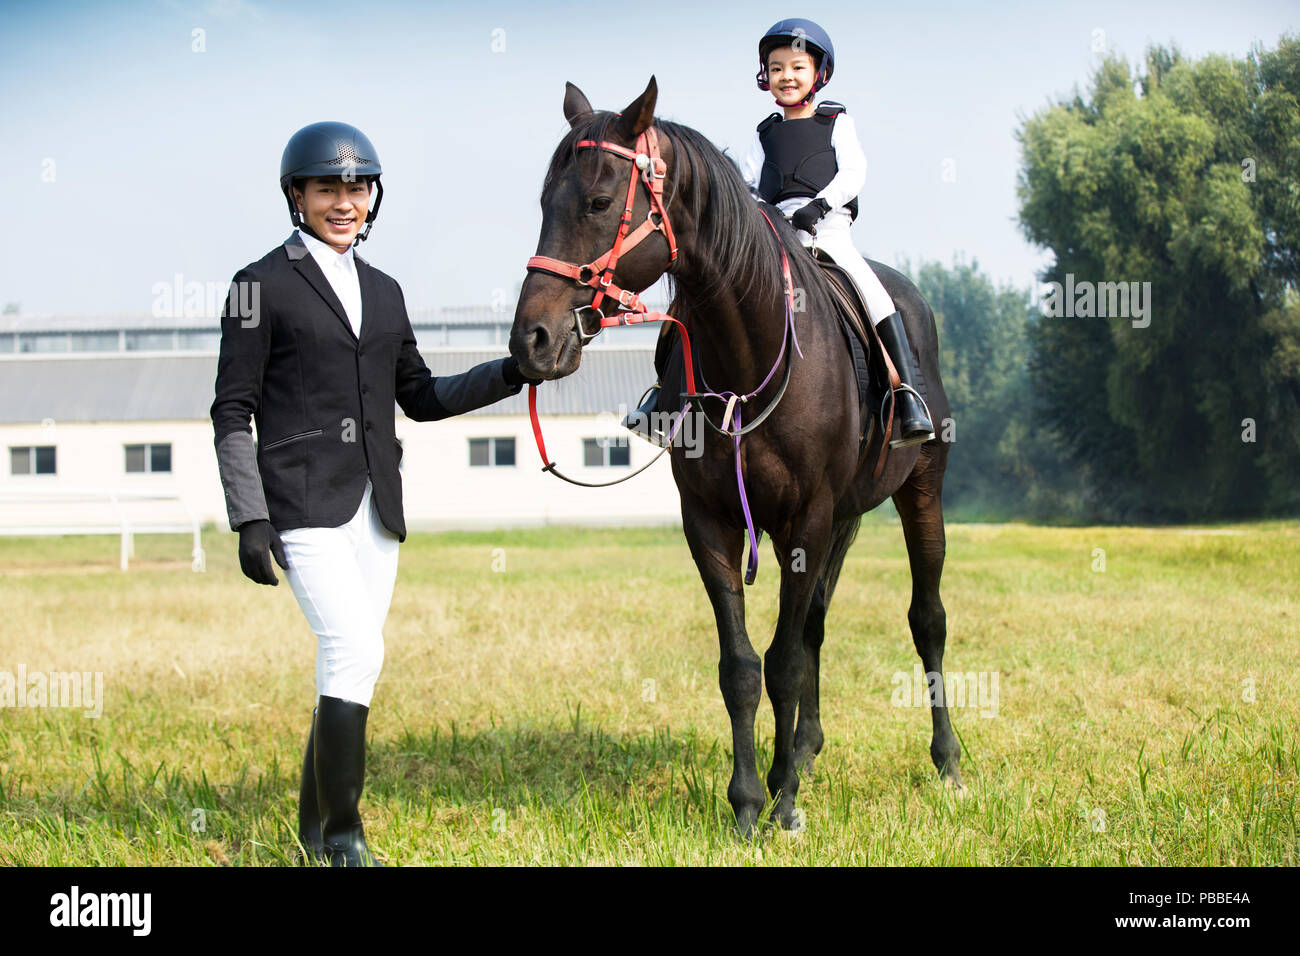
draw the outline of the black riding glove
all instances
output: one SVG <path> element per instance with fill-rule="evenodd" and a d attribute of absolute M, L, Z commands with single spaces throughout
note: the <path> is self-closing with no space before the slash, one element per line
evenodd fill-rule
<path fill-rule="evenodd" d="M 521 387 L 526 384 L 536 385 L 540 383 L 543 379 L 533 379 L 523 375 L 514 356 L 507 356 L 502 365 L 502 374 L 506 383 L 512 387 Z"/>
<path fill-rule="evenodd" d="M 794 229 L 801 230 L 816 236 L 816 225 L 830 210 L 829 204 L 823 198 L 816 198 L 800 208 L 792 215 L 790 220 Z"/>
<path fill-rule="evenodd" d="M 280 536 L 266 519 L 258 519 L 240 525 L 238 529 L 240 538 L 238 551 L 241 568 L 246 577 L 259 584 L 275 586 L 279 584 L 270 560 L 272 555 L 281 568 L 287 571 L 288 566 Z"/>

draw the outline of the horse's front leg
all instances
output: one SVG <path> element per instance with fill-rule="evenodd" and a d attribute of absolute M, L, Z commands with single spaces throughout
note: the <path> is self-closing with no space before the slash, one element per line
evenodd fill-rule
<path fill-rule="evenodd" d="M 795 771 L 804 775 L 811 773 L 816 756 L 820 753 L 824 740 L 819 711 L 819 686 L 820 650 L 824 641 L 826 616 L 848 551 L 856 535 L 861 518 L 856 516 L 834 525 L 829 548 L 822 570 L 814 587 L 804 625 L 805 668 L 802 693 L 800 697 L 795 735 Z"/>
<path fill-rule="evenodd" d="M 719 683 L 731 723 L 733 750 L 733 772 L 727 791 L 740 833 L 747 838 L 752 836 L 765 801 L 764 791 L 757 772 L 754 738 L 755 717 L 762 691 L 762 665 L 748 637 L 745 624 L 741 563 L 744 539 L 740 529 L 723 525 L 708 507 L 683 489 L 681 498 L 684 529 L 693 556 L 714 611 L 720 646 Z"/>
<path fill-rule="evenodd" d="M 769 790 L 777 801 L 773 817 L 785 828 L 794 829 L 797 824 L 795 808 L 799 782 L 795 750 L 795 725 L 798 705 L 805 688 L 808 658 L 805 643 L 805 626 L 811 601 L 819 580 L 829 545 L 832 511 L 828 496 L 822 496 L 786 527 L 774 540 L 783 557 L 778 621 L 774 639 L 765 656 L 766 684 L 775 715 L 774 757 L 767 779 Z"/>

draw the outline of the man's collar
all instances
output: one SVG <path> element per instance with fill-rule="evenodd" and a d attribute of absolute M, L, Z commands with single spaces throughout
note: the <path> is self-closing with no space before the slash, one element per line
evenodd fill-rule
<path fill-rule="evenodd" d="M 297 261 L 307 256 L 313 250 L 308 246 L 309 242 L 328 250 L 335 255 L 340 255 L 337 251 L 314 237 L 308 235 L 300 229 L 295 229 L 283 244 L 291 261 Z M 357 262 L 369 265 L 360 255 L 356 254 L 355 247 L 351 247 L 349 251 Z"/>
<path fill-rule="evenodd" d="M 305 232 L 301 228 L 297 230 L 311 254 L 318 256 L 325 256 L 327 261 L 333 263 L 337 260 L 329 256 L 338 257 L 345 259 L 350 258 L 353 252 L 351 244 L 344 253 L 339 253 L 337 249 L 328 244 Z"/>
<path fill-rule="evenodd" d="M 297 261 L 305 258 L 308 254 L 308 250 L 300 232 L 296 228 L 283 244 L 291 261 Z"/>

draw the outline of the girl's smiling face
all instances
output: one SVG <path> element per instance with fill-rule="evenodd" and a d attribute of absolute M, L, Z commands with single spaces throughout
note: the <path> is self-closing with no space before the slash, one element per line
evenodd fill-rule
<path fill-rule="evenodd" d="M 773 49 L 767 56 L 767 79 L 772 92 L 780 106 L 787 109 L 796 106 L 810 95 L 817 75 L 817 67 L 813 57 L 808 51 L 798 51 L 789 46 Z"/>
<path fill-rule="evenodd" d="M 340 176 L 307 178 L 302 188 L 295 187 L 293 192 L 300 213 L 319 237 L 341 253 L 347 250 L 364 224 L 369 210 L 370 184 L 364 177 L 354 177 L 349 181 Z"/>

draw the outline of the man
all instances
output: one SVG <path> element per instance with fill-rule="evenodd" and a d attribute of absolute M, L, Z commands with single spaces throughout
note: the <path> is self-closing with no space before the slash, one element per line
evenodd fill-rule
<path fill-rule="evenodd" d="M 225 309 L 212 415 L 219 468 L 231 525 L 240 535 L 239 556 L 244 575 L 261 584 L 278 585 L 271 558 L 283 569 L 317 641 L 316 682 L 318 700 L 304 758 L 299 810 L 299 839 L 315 857 L 335 865 L 374 865 L 357 808 L 364 780 L 365 730 L 371 696 L 384 659 L 382 631 L 396 575 L 398 545 L 406 536 L 393 403 L 415 421 L 437 420 L 478 408 L 519 392 L 526 381 L 512 357 L 481 364 L 460 375 L 433 378 L 419 354 L 398 283 L 356 255 L 353 247 L 368 236 L 382 200 L 381 165 L 371 141 L 351 125 L 329 121 L 308 126 L 293 135 L 282 156 L 280 183 L 296 230 L 283 244 L 236 274 Z M 249 418 L 257 424 L 256 445 Z"/>

